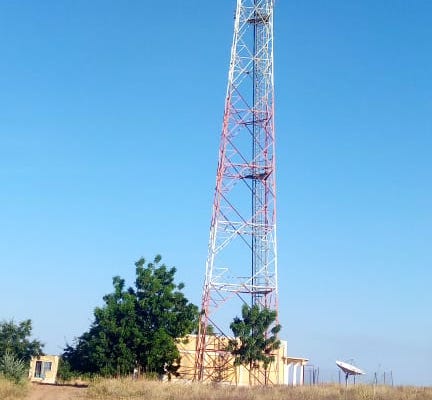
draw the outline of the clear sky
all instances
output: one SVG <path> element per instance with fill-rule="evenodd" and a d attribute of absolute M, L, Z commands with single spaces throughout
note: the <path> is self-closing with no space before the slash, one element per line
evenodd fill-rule
<path fill-rule="evenodd" d="M 159 252 L 168 265 L 175 265 L 189 299 L 199 305 L 204 273 L 220 131 L 233 26 L 234 1 L 47 0 L 30 2 L 5 0 L 0 2 L 0 266 L 1 274 L 0 319 L 32 319 L 35 336 L 46 343 L 45 352 L 61 353 L 66 343 L 89 329 L 93 310 L 111 290 L 112 276 L 119 274 L 132 284 L 135 262 L 141 255 L 149 259 Z M 326 380 L 337 379 L 335 359 L 352 360 L 368 372 L 363 381 L 371 381 L 375 372 L 392 371 L 396 384 L 432 385 L 431 249 L 432 219 L 432 51 L 431 0 L 327 0 L 277 0 L 275 14 L 275 64 L 277 151 L 280 319 L 290 355 L 308 357 Z"/>

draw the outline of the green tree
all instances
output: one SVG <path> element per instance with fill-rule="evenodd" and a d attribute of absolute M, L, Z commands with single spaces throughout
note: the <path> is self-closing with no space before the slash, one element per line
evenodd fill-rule
<path fill-rule="evenodd" d="M 262 363 L 265 374 L 265 383 L 267 383 L 267 369 L 269 365 L 274 359 L 272 352 L 280 347 L 280 342 L 277 337 L 281 327 L 279 324 L 275 324 L 277 315 L 276 312 L 267 308 L 260 308 L 257 304 L 250 307 L 245 303 L 242 308 L 242 318 L 235 317 L 230 326 L 235 338 L 229 341 L 228 348 L 235 357 L 234 362 L 235 365 L 244 365 L 248 367 L 250 384 L 252 383 L 253 369 Z"/>
<path fill-rule="evenodd" d="M 69 364 L 72 370 L 83 372 L 98 373 L 105 375 L 127 375 L 136 367 L 140 367 L 146 373 L 176 373 L 180 356 L 176 344 L 176 340 L 192 332 L 197 323 L 198 308 L 187 300 L 182 291 L 185 285 L 174 283 L 176 268 L 161 264 L 161 257 L 157 256 L 152 263 L 147 264 L 142 257 L 136 264 L 136 278 L 134 287 L 125 288 L 125 281 L 117 276 L 113 278 L 114 292 L 103 297 L 104 306 L 95 308 L 94 320 L 88 332 L 76 339 L 74 344 L 66 347 L 63 356 L 65 362 Z"/>
<path fill-rule="evenodd" d="M 43 344 L 37 340 L 30 340 L 32 328 L 32 324 L 30 319 L 17 323 L 16 324 L 13 320 L 0 322 L 0 358 L 7 354 L 15 359 L 22 360 L 25 362 L 29 362 L 32 356 L 40 355 L 44 353 L 42 352 Z"/>

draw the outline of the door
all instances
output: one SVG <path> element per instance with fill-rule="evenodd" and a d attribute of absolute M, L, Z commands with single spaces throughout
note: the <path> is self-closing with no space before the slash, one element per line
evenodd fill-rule
<path fill-rule="evenodd" d="M 41 378 L 42 376 L 42 361 L 36 361 L 35 372 L 34 377 L 37 378 Z"/>

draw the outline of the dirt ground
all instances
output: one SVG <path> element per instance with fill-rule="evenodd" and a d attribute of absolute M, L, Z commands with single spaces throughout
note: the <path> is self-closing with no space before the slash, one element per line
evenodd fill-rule
<path fill-rule="evenodd" d="M 29 393 L 25 400 L 74 400 L 81 399 L 85 398 L 86 388 L 84 387 L 55 385 L 37 384 L 32 384 L 30 388 Z"/>

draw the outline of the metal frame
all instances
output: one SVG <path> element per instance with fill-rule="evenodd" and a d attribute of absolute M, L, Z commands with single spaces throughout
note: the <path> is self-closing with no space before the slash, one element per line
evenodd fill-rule
<path fill-rule="evenodd" d="M 214 375 L 210 367 L 214 364 L 206 338 L 209 325 L 219 328 L 213 315 L 220 307 L 234 297 L 238 297 L 247 304 L 254 304 L 277 311 L 277 269 L 275 147 L 274 113 L 273 46 L 273 18 L 274 0 L 237 0 L 233 39 L 221 138 L 206 268 L 202 297 L 202 313 L 200 318 L 195 363 L 195 379 L 203 381 Z"/>

